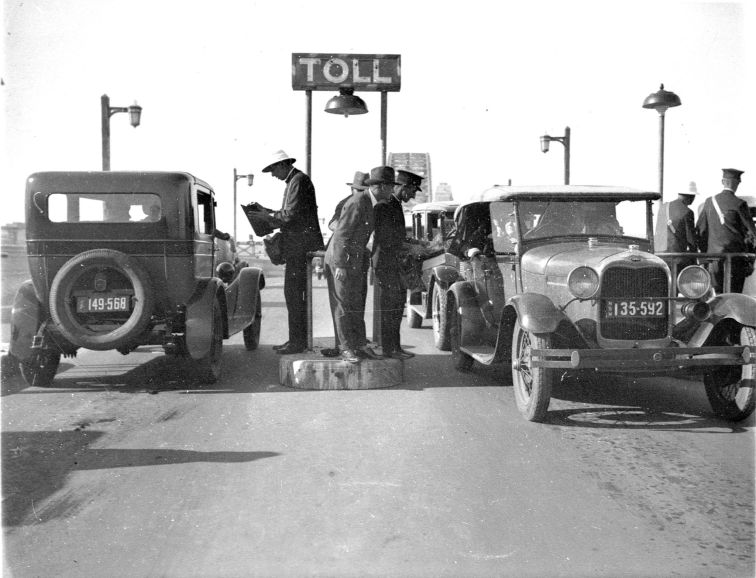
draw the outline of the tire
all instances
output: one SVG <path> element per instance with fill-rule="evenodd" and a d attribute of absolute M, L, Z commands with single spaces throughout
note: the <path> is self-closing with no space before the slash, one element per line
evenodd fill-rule
<path fill-rule="evenodd" d="M 536 335 L 522 328 L 518 321 L 514 324 L 512 350 L 512 374 L 513 388 L 518 409 L 526 420 L 540 423 L 545 418 L 550 401 L 552 388 L 558 373 L 552 368 L 532 367 L 532 349 L 551 349 L 551 336 Z"/>
<path fill-rule="evenodd" d="M 412 299 L 412 294 L 410 294 L 409 298 L 406 305 L 406 312 L 408 323 L 408 328 L 420 328 L 422 325 L 423 317 L 414 310 L 411 305 Z"/>
<path fill-rule="evenodd" d="M 243 330 L 243 334 L 244 344 L 247 351 L 252 351 L 258 349 L 261 327 L 262 312 L 261 305 L 261 297 L 259 291 L 256 300 L 256 309 L 253 322 Z"/>
<path fill-rule="evenodd" d="M 206 356 L 196 362 L 197 376 L 200 382 L 211 384 L 216 383 L 221 377 L 223 340 L 223 325 L 222 312 L 220 304 L 216 299 L 213 304 L 211 345 L 209 351 Z"/>
<path fill-rule="evenodd" d="M 457 371 L 467 371 L 471 369 L 474 361 L 472 357 L 460 350 L 460 339 L 462 330 L 461 326 L 462 320 L 455 303 L 452 303 L 453 307 L 449 308 L 450 338 L 450 345 L 454 367 Z"/>
<path fill-rule="evenodd" d="M 65 263 L 56 274 L 51 284 L 49 302 L 51 317 L 65 338 L 75 345 L 93 350 L 110 350 L 129 345 L 146 330 L 151 318 L 154 302 L 154 291 L 148 274 L 138 262 L 122 252 L 108 249 L 95 249 L 78 254 Z M 87 324 L 75 310 L 74 299 L 72 295 L 82 277 L 91 273 L 93 269 L 105 270 L 109 269 L 126 278 L 134 292 L 134 308 L 125 322 L 109 332 L 98 331 Z"/>
<path fill-rule="evenodd" d="M 29 386 L 38 387 L 47 387 L 51 385 L 55 375 L 59 366 L 61 354 L 57 351 L 46 349 L 43 349 L 34 351 L 29 359 L 19 362 L 21 374 L 24 380 Z"/>
<path fill-rule="evenodd" d="M 451 350 L 449 324 L 449 315 L 447 309 L 447 299 L 446 292 L 436 283 L 434 283 L 432 294 L 432 320 L 434 340 L 434 344 L 436 348 L 442 351 L 447 351 Z"/>
<path fill-rule="evenodd" d="M 756 386 L 756 369 L 754 365 L 743 365 L 741 366 L 722 366 L 709 369 L 704 373 L 704 384 L 706 393 L 714 413 L 718 416 L 726 420 L 735 422 L 744 420 L 752 414 L 756 405 L 754 390 Z M 756 330 L 750 327 L 741 327 L 739 335 L 739 344 L 748 346 L 752 352 L 756 350 Z M 725 341 L 726 336 L 722 335 L 721 342 L 713 344 L 730 344 Z"/>

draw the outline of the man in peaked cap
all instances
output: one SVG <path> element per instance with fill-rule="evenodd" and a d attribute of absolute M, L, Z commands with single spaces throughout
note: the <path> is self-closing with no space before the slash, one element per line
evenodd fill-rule
<path fill-rule="evenodd" d="M 341 350 L 341 359 L 350 363 L 359 363 L 362 357 L 375 359 L 380 357 L 366 345 L 364 317 L 364 299 L 361 293 L 366 274 L 365 260 L 369 257 L 365 248 L 374 229 L 374 207 L 381 201 L 388 200 L 394 185 L 394 170 L 390 167 L 383 166 L 372 169 L 364 184 L 369 186 L 369 190 L 355 192 L 345 201 L 332 237 L 329 242 L 324 261 L 326 277 L 329 282 L 329 295 L 333 304 L 332 311 Z"/>
<path fill-rule="evenodd" d="M 271 157 L 262 170 L 285 182 L 286 186 L 280 211 L 271 211 L 271 223 L 274 228 L 279 228 L 283 236 L 283 255 L 285 262 L 284 294 L 288 312 L 288 328 L 289 338 L 287 342 L 274 348 L 279 354 L 288 354 L 301 353 L 307 349 L 307 309 L 306 294 L 307 272 L 307 253 L 324 249 L 323 239 L 318 220 L 315 188 L 309 176 L 293 166 L 296 160 L 288 155 L 282 150 L 277 150 Z"/>
<path fill-rule="evenodd" d="M 413 199 L 420 188 L 421 176 L 404 170 L 398 170 L 393 193 L 388 201 L 375 207 L 375 233 L 373 247 L 373 265 L 380 292 L 380 307 L 381 343 L 384 356 L 400 359 L 411 358 L 415 355 L 402 349 L 400 338 L 400 327 L 406 300 L 407 289 L 402 278 L 403 263 L 402 258 L 406 250 L 404 246 L 406 237 L 405 223 L 402 203 Z"/>
<path fill-rule="evenodd" d="M 689 208 L 697 194 L 697 188 L 695 182 L 691 182 L 686 192 L 679 193 L 677 198 L 668 204 L 666 208 L 667 212 L 665 221 L 664 215 L 660 215 L 658 226 L 664 228 L 666 243 L 661 243 L 656 247 L 657 252 L 694 253 L 698 251 L 699 242 L 695 226 L 693 211 Z M 676 263 L 678 273 L 685 267 L 696 263 L 696 258 L 680 257 L 666 259 L 671 263 Z"/>
<path fill-rule="evenodd" d="M 751 220 L 746 201 L 735 196 L 743 171 L 730 168 L 722 169 L 723 173 L 722 183 L 725 188 L 719 193 L 706 199 L 696 224 L 696 228 L 700 241 L 700 247 L 703 253 L 732 253 L 756 251 L 756 228 Z M 737 257 L 732 259 L 730 291 L 736 293 L 742 292 L 745 280 L 753 270 L 753 261 L 747 258 Z M 724 290 L 724 262 L 716 261 L 710 264 L 714 289 L 719 294 Z"/>

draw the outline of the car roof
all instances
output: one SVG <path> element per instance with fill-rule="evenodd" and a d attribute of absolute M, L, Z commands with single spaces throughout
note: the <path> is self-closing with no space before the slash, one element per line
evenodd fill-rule
<path fill-rule="evenodd" d="M 493 187 L 472 195 L 461 204 L 465 205 L 482 202 L 521 200 L 539 201 L 553 199 L 570 200 L 660 200 L 659 192 L 647 191 L 625 187 L 597 185 L 532 185 L 524 186 L 494 185 Z"/>
<path fill-rule="evenodd" d="M 440 211 L 438 212 L 452 211 L 458 207 L 460 203 L 455 201 L 438 201 L 434 202 L 425 202 L 416 204 L 412 208 L 412 212 L 429 211 Z"/>
<path fill-rule="evenodd" d="M 187 181 L 212 190 L 211 186 L 206 182 L 187 172 L 173 171 L 44 171 L 34 173 L 27 178 L 27 187 L 33 183 L 37 186 L 51 187 L 62 186 L 67 187 L 74 183 L 86 182 L 88 186 L 96 186 L 100 183 L 127 183 L 132 182 Z"/>

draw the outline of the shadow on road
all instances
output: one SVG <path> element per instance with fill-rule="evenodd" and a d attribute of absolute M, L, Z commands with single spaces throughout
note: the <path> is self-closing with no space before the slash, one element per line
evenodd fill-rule
<path fill-rule="evenodd" d="M 49 496 L 64 488 L 67 476 L 73 471 L 136 467 L 141 467 L 203 462 L 214 463 L 240 463 L 278 456 L 278 452 L 260 451 L 213 451 L 207 452 L 165 448 L 157 449 L 89 449 L 105 433 L 96 431 L 73 430 L 75 431 L 3 432 L 2 441 L 2 484 L 3 504 L 2 519 L 4 527 L 26 525 L 65 516 L 81 507 L 73 493 L 65 493 L 60 500 L 46 506 L 42 505 Z M 83 495 L 78 499 L 87 500 L 92 499 Z"/>

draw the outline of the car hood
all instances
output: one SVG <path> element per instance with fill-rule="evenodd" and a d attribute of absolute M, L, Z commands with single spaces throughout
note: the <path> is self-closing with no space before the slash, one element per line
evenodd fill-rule
<path fill-rule="evenodd" d="M 629 249 L 628 245 L 608 244 L 599 244 L 591 246 L 586 242 L 568 242 L 541 246 L 530 249 L 522 257 L 522 269 L 530 273 L 544 275 L 544 274 L 565 276 L 574 268 L 580 266 L 589 266 L 599 271 L 604 269 L 611 263 L 619 260 L 634 263 L 647 262 L 662 265 L 663 261 L 655 255 L 635 249 Z"/>

